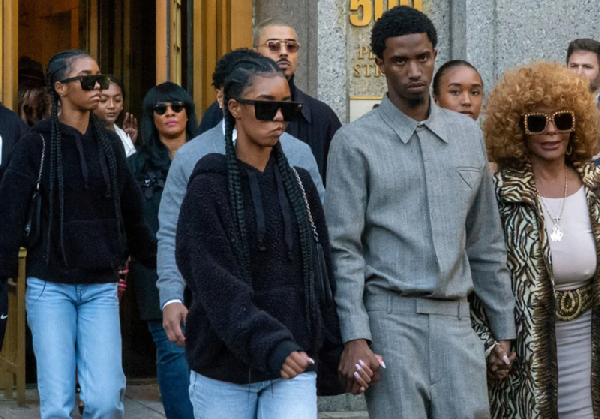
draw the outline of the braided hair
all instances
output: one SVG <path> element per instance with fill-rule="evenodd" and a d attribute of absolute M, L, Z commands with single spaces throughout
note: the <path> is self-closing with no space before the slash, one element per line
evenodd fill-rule
<path fill-rule="evenodd" d="M 228 166 L 228 183 L 229 199 L 234 222 L 230 234 L 236 251 L 242 264 L 244 277 L 248 279 L 250 272 L 249 247 L 241 182 L 240 171 L 233 141 L 233 131 L 235 127 L 235 119 L 229 110 L 228 103 L 231 99 L 238 100 L 242 98 L 244 90 L 253 84 L 255 77 L 286 77 L 273 60 L 261 56 L 241 59 L 227 78 L 224 87 L 224 96 L 223 107 L 225 123 L 225 148 Z M 301 189 L 279 141 L 274 147 L 278 168 L 280 172 L 285 190 L 290 202 L 299 230 L 302 258 L 305 300 L 306 322 L 310 334 L 314 340 L 315 335 L 314 331 L 319 330 L 318 304 L 315 289 L 315 273 L 313 235 L 307 209 L 304 200 Z"/>
<path fill-rule="evenodd" d="M 59 206 L 59 234 L 60 252 L 64 263 L 68 266 L 65 253 L 63 236 L 64 214 L 64 178 L 62 148 L 62 142 L 58 116 L 58 109 L 60 98 L 54 87 L 55 83 L 66 78 L 74 61 L 80 58 L 90 57 L 86 52 L 75 50 L 68 50 L 59 53 L 51 57 L 48 63 L 46 71 L 46 86 L 51 98 L 51 128 L 50 151 L 50 164 L 49 217 L 46 248 L 46 261 L 50 260 L 51 232 L 55 209 L 53 204 L 58 196 Z M 117 230 L 120 246 L 124 247 L 123 223 L 120 205 L 120 196 L 117 161 L 114 150 L 105 129 L 99 119 L 92 114 L 90 109 L 91 122 L 99 148 L 107 159 L 110 183 L 110 194 L 113 199 L 117 225 Z M 63 107 L 62 112 L 66 111 Z"/>

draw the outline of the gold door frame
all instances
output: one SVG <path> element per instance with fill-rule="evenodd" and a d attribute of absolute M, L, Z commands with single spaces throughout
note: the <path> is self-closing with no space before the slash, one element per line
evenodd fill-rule
<path fill-rule="evenodd" d="M 18 0 L 3 0 L 0 6 L 0 33 L 1 37 L 0 42 L 0 100 L 7 108 L 16 109 L 18 101 L 17 99 L 18 91 L 17 83 L 18 65 Z"/>

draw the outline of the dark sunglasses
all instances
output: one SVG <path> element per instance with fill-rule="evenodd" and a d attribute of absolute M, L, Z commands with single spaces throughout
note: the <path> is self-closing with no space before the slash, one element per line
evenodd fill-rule
<path fill-rule="evenodd" d="M 293 40 L 280 40 L 275 39 L 266 41 L 263 45 L 269 48 L 270 52 L 277 53 L 281 50 L 282 44 L 286 49 L 289 53 L 295 53 L 299 51 L 300 45 L 297 41 Z"/>
<path fill-rule="evenodd" d="M 266 121 L 272 121 L 275 117 L 279 109 L 281 109 L 283 119 L 288 122 L 297 120 L 300 117 L 302 108 L 302 104 L 298 102 L 269 101 L 242 99 L 238 99 L 237 102 L 243 104 L 254 105 L 255 109 L 255 116 L 257 120 Z"/>
<path fill-rule="evenodd" d="M 160 103 L 156 105 L 153 109 L 156 114 L 159 115 L 163 115 L 167 112 L 167 108 L 170 107 L 172 111 L 176 113 L 180 113 L 184 108 L 185 110 L 185 106 L 184 104 L 179 102 L 180 103 L 174 103 L 170 104 Z"/>
<path fill-rule="evenodd" d="M 108 90 L 110 83 L 110 77 L 107 75 L 84 75 L 82 76 L 72 77 L 60 81 L 60 83 L 65 84 L 74 81 L 80 81 L 81 89 L 86 91 L 94 90 L 97 83 L 100 85 L 100 90 Z"/>
<path fill-rule="evenodd" d="M 558 111 L 551 114 L 539 113 L 527 113 L 524 118 L 525 132 L 527 135 L 538 134 L 542 134 L 547 130 L 550 119 L 558 131 L 565 132 L 573 132 L 575 129 L 575 116 L 573 111 Z"/>

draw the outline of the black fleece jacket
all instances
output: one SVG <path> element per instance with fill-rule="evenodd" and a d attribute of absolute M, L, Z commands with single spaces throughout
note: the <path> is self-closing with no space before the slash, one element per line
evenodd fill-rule
<path fill-rule="evenodd" d="M 186 196 L 182 204 L 176 238 L 176 257 L 178 266 L 193 294 L 186 325 L 186 348 L 189 366 L 199 374 L 222 381 L 243 384 L 280 378 L 280 371 L 286 357 L 293 351 L 303 351 L 316 358 L 323 339 L 323 330 L 317 329 L 311 337 L 307 328 L 301 246 L 298 228 L 289 199 L 278 177 L 276 158 L 272 156 L 263 173 L 239 160 L 250 257 L 250 279 L 243 279 L 238 256 L 233 247 L 230 233 L 234 227 L 229 203 L 226 156 L 218 154 L 209 154 L 198 162 L 190 179 Z M 329 245 L 322 207 L 315 187 L 308 173 L 301 169 L 297 169 L 307 192 L 308 198 L 318 231 L 326 252 L 326 260 L 330 269 Z M 333 323 L 333 328 L 338 328 L 335 307 L 321 307 L 318 314 L 322 324 Z"/>
<path fill-rule="evenodd" d="M 91 122 L 85 134 L 68 125 L 58 124 L 61 132 L 64 181 L 64 210 L 63 231 L 64 259 L 61 250 L 59 227 L 60 223 L 58 196 L 54 202 L 54 214 L 52 223 L 50 256 L 46 261 L 46 243 L 49 218 L 50 136 L 51 124 L 49 120 L 43 120 L 31 128 L 28 134 L 16 144 L 0 187 L 0 278 L 14 277 L 17 273 L 18 250 L 22 237 L 32 193 L 38 178 L 44 138 L 46 147 L 41 184 L 42 207 L 41 226 L 41 240 L 27 252 L 27 274 L 50 282 L 76 284 L 116 282 L 119 278 L 117 272 L 125 257 L 122 238 L 117 231 L 117 222 L 108 174 L 107 158 L 100 150 Z M 106 131 L 117 160 L 120 193 L 121 211 L 128 249 L 137 259 L 151 266 L 155 266 L 156 240 L 143 215 L 143 203 L 140 189 L 127 167 L 122 143 L 116 134 Z"/>

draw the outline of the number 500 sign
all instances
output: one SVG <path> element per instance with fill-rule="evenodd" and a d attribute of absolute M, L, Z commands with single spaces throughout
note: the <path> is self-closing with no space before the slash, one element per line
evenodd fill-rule
<path fill-rule="evenodd" d="M 373 19 L 378 20 L 385 11 L 399 5 L 411 6 L 418 10 L 423 10 L 423 0 L 350 0 L 350 21 L 353 26 L 368 26 Z"/>

